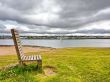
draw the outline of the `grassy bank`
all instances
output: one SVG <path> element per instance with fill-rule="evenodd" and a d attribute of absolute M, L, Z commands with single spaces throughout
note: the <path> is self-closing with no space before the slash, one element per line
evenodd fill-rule
<path fill-rule="evenodd" d="M 42 55 L 43 59 L 43 69 L 50 69 L 46 72 L 53 71 L 54 74 L 45 74 L 45 72 L 41 73 L 37 71 L 36 70 L 36 63 L 32 64 L 30 64 L 27 66 L 23 68 L 17 66 L 8 70 L 1 70 L 0 75 L 0 82 L 110 82 L 110 48 L 66 48 L 62 49 L 52 49 L 49 51 L 28 52 L 27 54 L 36 54 L 38 53 Z M 11 65 L 17 62 L 17 58 L 16 55 L 8 55 L 6 56 L 0 56 L 0 67 L 7 66 L 7 65 Z"/>

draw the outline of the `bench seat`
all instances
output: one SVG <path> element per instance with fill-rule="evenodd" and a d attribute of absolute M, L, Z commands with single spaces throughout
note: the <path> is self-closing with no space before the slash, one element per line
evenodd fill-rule
<path fill-rule="evenodd" d="M 30 56 L 23 56 L 21 57 L 22 61 L 34 61 L 38 60 L 38 61 L 42 60 L 41 56 L 39 55 L 34 55 Z"/>

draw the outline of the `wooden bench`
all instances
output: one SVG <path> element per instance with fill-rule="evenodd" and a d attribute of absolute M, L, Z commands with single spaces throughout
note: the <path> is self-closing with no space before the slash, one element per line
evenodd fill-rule
<path fill-rule="evenodd" d="M 11 29 L 12 36 L 14 43 L 17 54 L 19 62 L 20 65 L 24 65 L 24 62 L 33 61 L 37 61 L 37 65 L 38 69 L 41 69 L 42 67 L 42 59 L 40 55 L 36 55 L 28 56 L 24 55 L 22 48 L 22 47 L 19 34 L 17 30 L 13 29 Z"/>

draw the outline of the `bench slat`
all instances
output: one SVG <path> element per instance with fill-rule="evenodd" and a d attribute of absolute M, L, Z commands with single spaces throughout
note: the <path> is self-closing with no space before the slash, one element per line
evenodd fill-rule
<path fill-rule="evenodd" d="M 39 55 L 37 55 L 37 60 L 39 60 Z"/>
<path fill-rule="evenodd" d="M 27 55 L 25 60 L 28 60 L 28 56 Z"/>
<path fill-rule="evenodd" d="M 31 60 L 31 56 L 29 56 L 28 60 Z"/>
<path fill-rule="evenodd" d="M 33 59 L 36 60 L 36 57 L 35 54 Z"/>
<path fill-rule="evenodd" d="M 34 56 L 36 55 L 31 55 L 33 56 L 22 56 L 22 60 L 34 60 L 32 61 L 37 60 L 41 60 L 41 59 L 40 55 Z"/>
<path fill-rule="evenodd" d="M 32 55 L 30 60 L 34 60 L 33 57 L 33 55 Z"/>
<path fill-rule="evenodd" d="M 26 56 L 24 56 L 24 61 L 26 58 Z"/>
<path fill-rule="evenodd" d="M 39 56 L 39 60 L 41 60 L 42 59 L 40 55 Z"/>

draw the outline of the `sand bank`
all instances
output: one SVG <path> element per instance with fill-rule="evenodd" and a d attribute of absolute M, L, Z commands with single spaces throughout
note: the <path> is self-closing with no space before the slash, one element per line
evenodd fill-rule
<path fill-rule="evenodd" d="M 0 46 L 0 56 L 5 55 L 15 55 L 16 53 L 15 47 L 13 46 Z M 53 48 L 40 47 L 27 46 L 23 46 L 23 49 L 24 53 L 33 52 L 45 51 L 49 51 Z"/>

